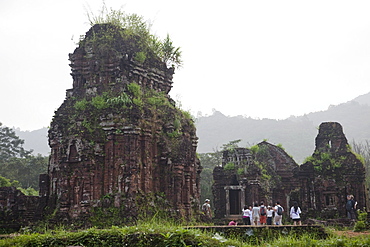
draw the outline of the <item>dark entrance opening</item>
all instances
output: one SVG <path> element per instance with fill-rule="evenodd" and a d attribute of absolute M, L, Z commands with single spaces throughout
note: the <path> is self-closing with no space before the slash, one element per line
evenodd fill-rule
<path fill-rule="evenodd" d="M 231 190 L 229 191 L 230 213 L 232 215 L 239 214 L 241 213 L 240 202 L 240 190 Z"/>

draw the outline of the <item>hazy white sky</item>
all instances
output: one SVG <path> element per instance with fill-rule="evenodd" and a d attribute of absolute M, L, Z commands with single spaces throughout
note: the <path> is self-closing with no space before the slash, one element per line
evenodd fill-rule
<path fill-rule="evenodd" d="M 106 0 L 106 5 L 115 9 L 121 9 L 128 13 L 137 13 L 153 23 L 152 31 L 163 39 L 168 32 L 176 46 L 181 46 L 185 66 L 176 72 L 171 96 L 182 102 L 182 107 L 195 115 L 200 111 L 203 115 L 211 114 L 213 108 L 229 116 L 241 115 L 257 118 L 285 119 L 291 115 L 298 115 L 327 109 L 329 105 L 343 103 L 370 91 L 370 1 L 311 0 L 307 1 L 268 0 L 264 1 L 235 0 L 225 1 L 203 0 L 172 1 L 168 0 Z M 101 9 L 102 1 L 70 0 L 0 0 L 0 122 L 9 127 L 18 127 L 24 130 L 33 130 L 48 126 L 56 109 L 63 103 L 66 90 L 72 87 L 68 57 L 74 50 L 79 37 L 87 32 L 89 27 L 86 9 L 91 9 L 95 14 Z"/>

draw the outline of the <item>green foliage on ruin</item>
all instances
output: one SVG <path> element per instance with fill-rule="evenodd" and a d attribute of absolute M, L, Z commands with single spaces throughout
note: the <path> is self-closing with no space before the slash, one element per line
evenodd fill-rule
<path fill-rule="evenodd" d="M 151 26 L 148 22 L 144 21 L 143 17 L 136 14 L 127 14 L 122 10 L 108 9 L 104 3 L 100 12 L 96 15 L 90 11 L 87 14 L 91 27 L 97 24 L 104 25 L 109 24 L 112 28 L 106 28 L 104 35 L 94 35 L 94 37 L 87 40 L 82 40 L 80 44 L 90 47 L 92 47 L 95 52 L 101 55 L 118 54 L 120 53 L 115 49 L 117 36 L 119 36 L 125 40 L 135 42 L 135 47 L 133 57 L 136 62 L 143 63 L 148 60 L 159 60 L 167 65 L 167 67 L 180 67 L 182 64 L 181 55 L 181 51 L 179 47 L 175 47 L 168 34 L 165 39 L 162 40 L 155 35 L 151 34 Z"/>
<path fill-rule="evenodd" d="M 330 173 L 335 171 L 333 170 L 341 169 L 347 159 L 346 156 L 337 155 L 327 152 L 316 152 L 311 156 L 307 157 L 304 162 L 304 163 L 309 162 L 313 165 L 315 172 L 320 173 L 325 173 L 329 172 Z"/>
<path fill-rule="evenodd" d="M 141 86 L 136 83 L 133 82 L 133 83 L 128 84 L 127 87 L 129 93 L 131 94 L 133 98 L 141 98 L 143 94 L 142 91 Z"/>
<path fill-rule="evenodd" d="M 249 148 L 253 155 L 256 155 L 259 151 L 259 146 L 258 145 L 254 145 Z"/>
<path fill-rule="evenodd" d="M 237 171 L 238 176 L 239 175 L 243 175 L 244 173 L 244 169 L 242 168 L 238 168 Z"/>
<path fill-rule="evenodd" d="M 106 99 L 106 103 L 112 108 L 125 108 L 131 106 L 133 102 L 131 98 L 124 92 L 121 93 L 121 94 L 115 97 L 110 97 Z"/>
<path fill-rule="evenodd" d="M 223 166 L 224 170 L 229 171 L 235 170 L 235 164 L 231 162 L 230 161 L 229 163 L 225 164 L 224 168 Z"/>
<path fill-rule="evenodd" d="M 257 169 L 257 174 L 259 174 L 258 179 L 260 180 L 262 189 L 267 193 L 272 187 L 282 186 L 281 178 L 276 172 L 271 161 L 275 159 L 272 157 L 269 148 L 265 141 L 251 147 L 250 148 L 253 155 L 254 168 Z M 276 148 L 284 150 L 281 144 L 276 146 Z"/>
<path fill-rule="evenodd" d="M 11 180 L 2 176 L 0 176 L 0 187 L 8 187 L 15 186 L 13 187 L 19 186 L 19 181 L 13 180 Z"/>
<path fill-rule="evenodd" d="M 124 92 L 123 92 L 116 96 L 113 96 L 111 92 L 110 94 L 106 92 L 101 95 L 99 95 L 95 96 L 90 99 L 84 98 L 80 100 L 75 101 L 73 106 L 76 111 L 80 113 L 80 112 L 89 110 L 93 110 L 95 112 L 103 110 L 108 109 L 108 108 L 121 110 L 131 106 L 132 102 L 132 99 Z"/>
<path fill-rule="evenodd" d="M 100 122 L 102 118 L 117 125 L 115 133 L 121 133 L 120 126 L 125 126 L 134 123 L 138 126 L 146 128 L 153 125 L 153 121 L 162 125 L 161 129 L 159 138 L 170 139 L 171 141 L 167 143 L 172 151 L 171 156 L 172 159 L 181 159 L 182 147 L 182 137 L 186 131 L 195 131 L 194 122 L 190 113 L 177 107 L 174 101 L 165 92 L 159 91 L 149 88 L 143 88 L 138 84 L 134 82 L 125 85 L 125 89 L 122 93 L 111 91 L 102 93 L 101 95 L 87 97 L 82 99 L 72 98 L 69 118 L 68 132 L 76 136 L 84 136 L 85 140 L 104 141 L 107 134 Z"/>

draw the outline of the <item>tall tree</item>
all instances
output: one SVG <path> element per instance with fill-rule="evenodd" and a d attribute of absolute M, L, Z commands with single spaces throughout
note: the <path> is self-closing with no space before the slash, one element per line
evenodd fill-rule
<path fill-rule="evenodd" d="M 38 190 L 39 186 L 39 175 L 47 172 L 48 157 L 45 157 L 40 155 L 35 156 L 31 155 L 25 158 L 18 158 L 16 157 L 10 158 L 4 161 L 0 161 L 0 175 L 12 180 L 16 180 L 19 181 L 21 187 L 26 188 L 31 187 Z"/>
<path fill-rule="evenodd" d="M 0 185 L 5 186 L 11 186 L 22 187 L 29 190 L 38 189 L 39 185 L 39 174 L 47 172 L 48 157 L 44 157 L 40 155 L 35 156 L 31 155 L 32 150 L 28 151 L 23 148 L 24 141 L 17 136 L 14 130 L 4 126 L 0 122 L 0 175 L 1 179 Z"/>
<path fill-rule="evenodd" d="M 216 151 L 213 153 L 206 153 L 198 154 L 202 166 L 201 179 L 200 185 L 201 187 L 201 201 L 203 201 L 206 199 L 211 199 L 212 202 L 213 200 L 212 188 L 213 182 L 213 171 L 216 166 L 221 164 L 222 158 L 222 152 Z"/>
<path fill-rule="evenodd" d="M 24 140 L 20 139 L 15 133 L 14 130 L 4 126 L 3 127 L 1 122 L 0 125 L 0 161 L 3 161 L 13 157 L 19 157 L 21 158 L 26 157 L 32 153 L 32 150 L 28 151 L 23 148 Z"/>
<path fill-rule="evenodd" d="M 366 184 L 367 188 L 370 188 L 369 185 L 370 187 L 370 141 L 368 140 L 363 141 L 365 142 L 355 142 L 355 140 L 354 139 L 352 143 L 353 151 L 356 153 L 360 155 L 364 162 L 366 174 Z"/>

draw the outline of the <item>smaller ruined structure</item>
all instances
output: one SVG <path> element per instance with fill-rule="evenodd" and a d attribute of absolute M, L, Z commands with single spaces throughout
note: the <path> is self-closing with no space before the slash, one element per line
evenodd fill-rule
<path fill-rule="evenodd" d="M 215 214 L 216 218 L 231 218 L 240 215 L 243 205 L 251 205 L 255 202 L 264 201 L 265 205 L 273 205 L 278 201 L 286 210 L 292 206 L 293 201 L 297 201 L 304 212 L 303 217 L 323 218 L 346 217 L 345 209 L 346 195 L 353 194 L 360 208 L 367 207 L 367 196 L 365 186 L 365 170 L 364 165 L 358 157 L 351 151 L 341 125 L 335 122 L 325 122 L 320 125 L 319 132 L 316 138 L 316 147 L 312 156 L 308 158 L 306 162 L 300 166 L 281 148 L 264 141 L 249 149 L 245 148 L 238 148 L 224 151 L 222 165 L 214 168 L 214 183 L 213 187 Z"/>
<path fill-rule="evenodd" d="M 224 151 L 223 156 L 222 165 L 214 168 L 214 183 L 213 187 L 215 214 L 215 218 L 232 218 L 240 215 L 242 208 L 246 205 L 252 205 L 256 202 L 260 203 L 262 201 L 270 205 L 276 201 L 280 201 L 283 206 L 287 206 L 286 196 L 294 189 L 295 183 L 291 183 L 294 180 L 292 171 L 299 168 L 292 158 L 281 148 L 264 141 L 250 149 L 244 148 L 238 148 Z"/>
<path fill-rule="evenodd" d="M 343 132 L 342 126 L 336 122 L 325 122 L 320 125 L 319 132 L 315 141 L 316 147 L 312 156 L 308 158 L 306 162 L 301 165 L 299 170 L 295 175 L 299 180 L 300 184 L 300 188 L 299 192 L 296 196 L 303 208 L 309 211 L 310 215 L 314 216 L 319 212 L 322 216 L 331 218 L 339 216 L 345 216 L 345 211 L 346 195 L 354 195 L 360 209 L 367 208 L 367 194 L 365 186 L 365 169 L 364 165 L 355 153 L 353 153 Z"/>

